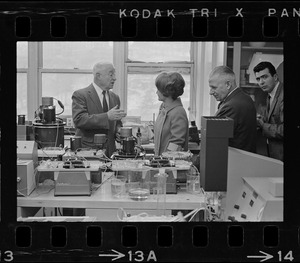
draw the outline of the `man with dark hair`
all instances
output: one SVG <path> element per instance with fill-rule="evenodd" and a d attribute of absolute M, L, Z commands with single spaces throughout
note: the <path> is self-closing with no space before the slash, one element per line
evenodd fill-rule
<path fill-rule="evenodd" d="M 283 161 L 283 149 L 284 127 L 284 120 L 283 83 L 281 83 L 278 77 L 275 67 L 269 62 L 264 61 L 255 66 L 253 70 L 258 84 L 263 91 L 268 93 L 267 104 L 266 109 L 258 116 L 257 121 L 257 125 L 262 131 L 263 136 L 266 137 L 267 141 L 268 156 Z"/>
<path fill-rule="evenodd" d="M 216 100 L 220 102 L 218 106 L 218 110 L 215 115 L 218 117 L 228 117 L 234 119 L 234 137 L 229 139 L 229 146 L 251 152 L 256 152 L 256 135 L 257 131 L 256 122 L 256 111 L 253 100 L 238 87 L 237 86 L 234 72 L 229 67 L 223 66 L 218 66 L 212 70 L 209 77 L 210 95 L 214 96 Z"/>

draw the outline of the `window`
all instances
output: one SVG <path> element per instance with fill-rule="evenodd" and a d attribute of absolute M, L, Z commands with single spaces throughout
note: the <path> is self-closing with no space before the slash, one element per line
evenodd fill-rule
<path fill-rule="evenodd" d="M 20 115 L 27 115 L 28 111 L 27 110 L 27 82 L 28 60 L 28 42 L 17 42 L 17 95 L 17 114 Z"/>
<path fill-rule="evenodd" d="M 160 72 L 167 71 L 176 71 L 183 75 L 185 82 L 184 94 L 181 97 L 184 107 L 188 115 L 188 110 L 190 106 L 190 93 L 191 75 L 193 64 L 191 60 L 191 42 L 128 42 L 128 56 L 126 65 L 127 69 L 127 115 L 132 116 L 141 116 L 141 119 L 145 121 L 153 120 L 157 116 L 159 107 L 161 103 L 157 98 L 155 82 L 155 79 Z"/>
<path fill-rule="evenodd" d="M 113 62 L 113 42 L 43 42 L 42 48 L 43 54 L 41 74 L 42 92 L 42 97 L 53 97 L 61 101 L 64 105 L 65 109 L 63 115 L 72 116 L 71 108 L 72 102 L 71 97 L 74 91 L 81 88 L 87 87 L 93 81 L 92 69 L 95 63 L 102 61 Z M 56 113 L 60 113 L 60 106 L 57 105 L 56 109 Z"/>
<path fill-rule="evenodd" d="M 72 93 L 76 90 L 87 86 L 93 81 L 92 70 L 93 65 L 100 61 L 112 62 L 116 68 L 117 80 L 112 90 L 120 96 L 121 108 L 126 110 L 128 116 L 141 116 L 142 121 L 152 121 L 154 116 L 157 117 L 159 107 L 161 102 L 157 99 L 155 79 L 160 72 L 167 71 L 176 71 L 181 73 L 186 83 L 184 93 L 181 97 L 184 107 L 190 119 L 196 119 L 198 126 L 202 115 L 209 115 L 215 113 L 216 103 L 209 97 L 207 76 L 212 68 L 223 63 L 224 49 L 224 43 L 214 42 L 148 42 L 76 41 L 53 41 L 49 42 L 17 42 L 17 114 L 26 114 L 26 120 L 34 120 L 35 112 L 41 104 L 43 97 L 50 96 L 64 103 L 64 113 L 59 117 L 71 116 Z M 61 111 L 55 99 L 56 113 Z"/>
<path fill-rule="evenodd" d="M 143 121 L 153 120 L 153 116 L 156 118 L 158 114 L 159 107 L 162 101 L 159 101 L 156 93 L 157 89 L 155 85 L 155 80 L 158 74 L 149 73 L 147 74 L 128 74 L 128 85 L 127 108 L 127 116 L 141 116 Z M 185 81 L 185 86 L 184 93 L 181 97 L 183 105 L 188 115 L 189 101 L 189 96 L 190 74 L 183 74 L 178 70 L 181 73 Z"/>
<path fill-rule="evenodd" d="M 72 100 L 71 98 L 74 91 L 81 88 L 87 87 L 91 82 L 93 78 L 92 73 L 88 74 L 84 74 L 78 73 L 77 74 L 71 73 L 42 73 L 42 81 L 43 85 L 42 90 L 42 97 L 53 97 L 62 102 L 64 106 L 64 111 L 63 115 L 72 116 Z M 56 113 L 61 112 L 60 106 L 54 101 L 56 108 Z"/>
<path fill-rule="evenodd" d="M 186 61 L 190 61 L 191 59 L 190 52 L 190 48 L 191 42 L 128 42 L 128 59 L 132 61 L 154 62 L 181 61 L 181 62 Z"/>
<path fill-rule="evenodd" d="M 17 114 L 20 115 L 27 115 L 27 74 L 25 73 L 17 73 Z"/>
<path fill-rule="evenodd" d="M 113 62 L 113 42 L 104 42 L 43 42 L 43 69 L 84 69 L 91 70 L 95 63 L 100 61 L 104 61 Z"/>

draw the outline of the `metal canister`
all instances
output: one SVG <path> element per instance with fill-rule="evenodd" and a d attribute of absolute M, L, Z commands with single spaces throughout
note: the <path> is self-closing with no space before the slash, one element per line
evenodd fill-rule
<path fill-rule="evenodd" d="M 94 137 L 94 143 L 98 149 L 104 149 L 106 148 L 107 136 L 106 134 L 95 134 Z"/>
<path fill-rule="evenodd" d="M 70 145 L 71 151 L 75 151 L 80 148 L 82 148 L 81 142 L 81 138 L 83 137 L 80 136 L 72 136 L 70 139 Z"/>
<path fill-rule="evenodd" d="M 33 130 L 34 138 L 37 143 L 39 148 L 50 147 L 64 147 L 64 123 L 48 124 L 38 123 L 34 122 L 33 125 Z"/>
<path fill-rule="evenodd" d="M 18 115 L 18 125 L 25 125 L 25 115 Z"/>
<path fill-rule="evenodd" d="M 120 132 L 120 136 L 123 138 L 127 138 L 132 136 L 132 127 L 121 127 Z"/>
<path fill-rule="evenodd" d="M 53 97 L 42 97 L 42 105 L 45 106 L 52 106 L 53 104 Z"/>
<path fill-rule="evenodd" d="M 95 134 L 94 137 L 94 143 L 97 144 L 104 144 L 107 140 L 107 135 L 105 134 Z"/>
<path fill-rule="evenodd" d="M 50 106 L 43 109 L 43 115 L 45 123 L 55 123 L 56 118 L 55 113 L 55 106 Z"/>
<path fill-rule="evenodd" d="M 122 141 L 123 145 L 123 152 L 128 155 L 134 154 L 135 140 L 133 137 L 128 137 L 130 138 L 127 138 Z"/>

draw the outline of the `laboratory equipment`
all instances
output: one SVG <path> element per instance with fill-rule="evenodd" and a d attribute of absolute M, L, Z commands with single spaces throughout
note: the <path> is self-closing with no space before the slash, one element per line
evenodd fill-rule
<path fill-rule="evenodd" d="M 18 115 L 18 125 L 25 125 L 25 115 Z"/>
<path fill-rule="evenodd" d="M 134 200 L 139 201 L 147 200 L 150 194 L 150 193 L 149 189 L 143 188 L 133 188 L 128 191 L 128 193 L 130 198 Z"/>
<path fill-rule="evenodd" d="M 128 188 L 128 194 L 130 198 L 136 201 L 142 201 L 147 200 L 150 195 L 150 182 L 151 184 L 150 177 L 150 171 L 145 170 L 143 171 L 138 171 L 131 173 L 128 174 L 128 180 L 127 184 Z"/>
<path fill-rule="evenodd" d="M 169 174 L 165 173 L 165 169 L 164 168 L 160 168 L 158 173 L 153 176 L 156 178 L 156 184 L 153 188 L 153 194 L 157 201 L 157 207 L 156 205 L 157 215 L 161 212 L 164 216 L 166 212 L 166 182 L 168 175 Z M 163 210 L 162 211 L 162 212 L 159 211 Z"/>
<path fill-rule="evenodd" d="M 111 193 L 113 197 L 117 198 L 121 198 L 125 196 L 126 191 L 126 187 L 125 185 L 126 181 L 126 177 L 124 176 L 117 176 L 111 179 Z"/>
<path fill-rule="evenodd" d="M 70 145 L 71 151 L 75 151 L 80 148 L 81 148 L 81 138 L 83 137 L 79 136 L 71 136 L 70 139 Z"/>
<path fill-rule="evenodd" d="M 167 152 L 163 152 L 161 156 L 170 160 L 183 160 L 190 161 L 193 155 L 190 151 L 165 151 Z"/>
<path fill-rule="evenodd" d="M 246 221 L 283 221 L 283 178 L 269 177 L 243 177 L 239 196 L 237 200 L 227 208 L 229 215 L 226 220 L 243 222 Z M 279 194 L 275 194 L 273 187 L 277 188 Z M 276 182 L 276 187 L 273 183 Z"/>
<path fill-rule="evenodd" d="M 90 196 L 91 194 L 91 178 L 90 171 L 86 170 L 85 171 L 83 167 L 82 170 L 81 170 L 77 168 L 78 170 L 73 169 L 69 171 L 55 171 L 54 174 L 55 185 L 54 192 L 54 196 L 76 196 L 85 195 Z"/>
<path fill-rule="evenodd" d="M 120 132 L 120 140 L 122 147 L 122 149 L 118 149 L 117 152 L 113 154 L 112 158 L 114 159 L 137 158 L 141 158 L 145 155 L 141 148 L 142 147 L 136 147 L 137 143 L 137 139 L 132 135 L 132 127 L 121 127 Z"/>
<path fill-rule="evenodd" d="M 34 165 L 32 160 L 17 160 L 17 191 L 18 195 L 29 196 L 35 188 L 36 186 L 35 180 Z"/>
<path fill-rule="evenodd" d="M 37 167 L 38 163 L 38 154 L 37 145 L 35 141 L 17 141 L 17 157 L 18 159 L 27 160 L 32 160 L 33 162 L 34 168 Z"/>
<path fill-rule="evenodd" d="M 202 188 L 206 191 L 227 191 L 227 176 L 228 154 L 228 138 L 233 137 L 233 119 L 225 117 L 216 117 L 202 116 L 201 121 L 201 140 L 200 163 L 200 174 L 201 184 Z"/>
<path fill-rule="evenodd" d="M 142 141 L 141 136 L 142 136 L 141 131 L 139 126 L 138 129 L 136 136 L 137 138 L 137 146 L 139 146 L 140 148 L 141 144 L 141 139 Z"/>
<path fill-rule="evenodd" d="M 189 142 L 194 142 L 198 144 L 199 146 L 200 141 L 198 129 L 196 125 L 196 122 L 195 121 L 191 121 L 191 124 L 189 128 Z"/>
<path fill-rule="evenodd" d="M 136 140 L 135 139 L 132 135 L 132 127 L 122 127 L 120 131 L 120 135 L 121 139 L 122 149 L 121 153 L 124 155 L 134 155 L 135 153 L 134 148 Z"/>
<path fill-rule="evenodd" d="M 199 194 L 201 192 L 200 183 L 200 178 L 199 174 L 195 175 L 193 174 L 189 174 L 187 175 L 186 186 L 186 191 L 189 193 L 195 194 Z"/>
<path fill-rule="evenodd" d="M 160 156 L 157 156 L 150 158 L 150 164 L 148 164 L 152 167 L 158 167 L 156 168 L 165 167 L 171 167 L 171 164 L 168 158 Z"/>
<path fill-rule="evenodd" d="M 53 99 L 55 98 L 49 97 L 42 97 L 42 104 L 39 108 L 35 113 L 36 117 L 33 123 L 33 128 L 34 138 L 38 145 L 38 148 L 64 146 L 64 127 L 66 123 L 61 120 L 55 116 L 61 114 L 64 110 L 64 106 L 58 99 L 58 103 L 62 109 L 62 112 L 56 114 L 55 107 L 53 104 Z"/>
<path fill-rule="evenodd" d="M 31 124 L 19 125 L 18 123 L 17 128 L 17 140 L 22 141 L 30 140 L 33 141 L 34 139 L 33 132 L 33 128 Z"/>
<path fill-rule="evenodd" d="M 98 162 L 90 164 L 92 163 L 83 159 L 83 162 L 82 159 L 75 156 L 71 156 L 65 161 L 52 161 L 48 160 L 45 162 L 41 162 L 41 164 L 37 167 L 37 171 L 41 173 L 44 172 L 54 172 L 54 196 L 74 196 L 91 195 L 91 172 L 99 172 L 100 166 Z"/>
<path fill-rule="evenodd" d="M 99 150 L 104 150 L 105 152 L 107 145 L 107 135 L 105 134 L 95 134 L 94 137 L 94 144 L 96 145 L 96 149 Z"/>
<path fill-rule="evenodd" d="M 284 216 L 283 214 L 284 208 L 283 195 L 284 185 L 283 187 L 284 175 L 284 163 L 278 160 L 257 154 L 230 147 L 229 146 L 228 155 L 228 169 L 227 192 L 226 194 L 224 216 L 225 220 L 240 221 L 282 221 Z"/>

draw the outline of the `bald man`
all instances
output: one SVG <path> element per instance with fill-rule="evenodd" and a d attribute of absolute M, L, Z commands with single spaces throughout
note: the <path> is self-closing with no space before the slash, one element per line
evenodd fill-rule
<path fill-rule="evenodd" d="M 228 66 L 218 66 L 212 70 L 209 77 L 210 95 L 214 96 L 216 100 L 220 102 L 215 116 L 220 117 L 228 117 L 234 119 L 234 137 L 229 139 L 229 146 L 251 152 L 256 152 L 256 135 L 257 131 L 256 118 L 256 111 L 254 103 L 250 97 L 241 90 L 241 88 L 237 87 L 234 73 Z"/>
<path fill-rule="evenodd" d="M 126 116 L 126 113 L 120 109 L 120 100 L 118 95 L 111 91 L 116 80 L 114 65 L 104 62 L 106 63 L 98 63 L 93 66 L 93 82 L 88 87 L 81 89 L 75 91 L 72 96 L 72 116 L 76 131 L 75 136 L 82 136 L 82 148 L 94 148 L 94 134 L 107 134 L 108 141 L 107 145 L 106 154 L 109 158 L 116 149 L 115 145 L 115 141 L 119 136 L 118 130 L 122 125 L 121 119 Z"/>

